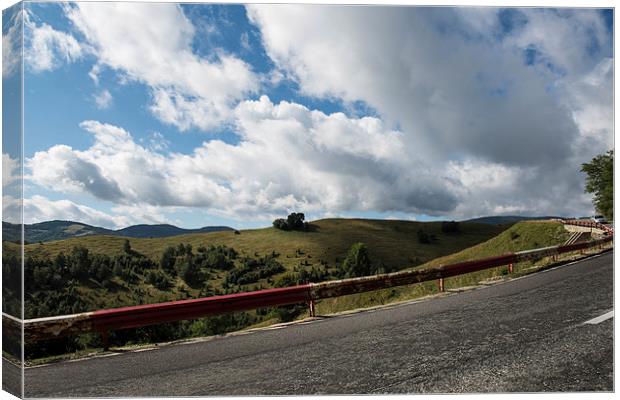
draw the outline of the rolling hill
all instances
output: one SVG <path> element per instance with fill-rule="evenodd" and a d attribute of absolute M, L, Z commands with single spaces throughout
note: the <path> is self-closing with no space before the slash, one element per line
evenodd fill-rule
<path fill-rule="evenodd" d="M 220 245 L 231 247 L 242 254 L 250 256 L 271 254 L 273 252 L 280 254 L 278 261 L 286 267 L 291 269 L 301 263 L 318 264 L 320 259 L 332 265 L 343 260 L 352 244 L 362 242 L 367 244 L 373 261 L 380 262 L 396 270 L 421 264 L 438 257 L 456 252 L 489 239 L 507 228 L 507 225 L 493 225 L 464 222 L 460 224 L 461 234 L 448 234 L 441 231 L 442 222 L 422 222 L 383 220 L 349 219 L 325 219 L 312 222 L 310 232 L 283 231 L 272 228 L 266 228 L 240 231 L 237 235 L 233 231 L 205 232 L 153 238 L 133 237 L 129 238 L 132 249 L 152 259 L 157 261 L 167 247 L 182 244 L 191 244 L 194 249 L 201 246 Z M 60 252 L 69 253 L 74 246 L 85 246 L 91 253 L 109 255 L 122 254 L 125 238 L 107 233 L 103 235 L 86 235 L 42 243 L 29 244 L 25 246 L 25 255 L 36 257 L 44 256 L 53 257 Z M 430 244 L 420 244 L 417 239 L 417 233 L 420 229 L 437 239 Z M 18 247 L 9 242 L 5 248 Z"/>
<path fill-rule="evenodd" d="M 521 221 L 511 226 L 494 237 L 473 246 L 451 254 L 435 258 L 419 266 L 418 268 L 428 268 L 482 258 L 500 255 L 507 253 L 562 244 L 570 236 L 561 223 L 550 221 Z M 432 281 L 419 284 L 399 287 L 323 300 L 318 304 L 318 312 L 327 314 L 351 309 L 368 307 L 416 298 L 437 292 L 437 283 Z M 475 285 L 484 280 L 507 272 L 505 266 L 446 279 L 445 284 L 447 289 L 451 288 Z M 528 263 L 523 263 L 514 267 L 516 272 L 526 267 Z"/>
<path fill-rule="evenodd" d="M 220 231 L 229 231 L 234 229 L 229 227 L 219 226 L 205 227 L 197 229 L 185 229 L 170 225 L 165 224 L 157 225 L 136 225 L 117 230 L 112 230 L 93 226 L 79 222 L 54 220 L 40 223 L 30 224 L 25 224 L 25 241 L 28 243 L 43 242 L 66 239 L 74 237 L 79 237 L 97 235 L 122 236 L 139 238 L 160 237 L 164 237 L 194 233 L 204 233 Z M 3 221 L 3 240 L 14 242 L 20 240 L 21 233 L 19 225 L 6 222 Z"/>

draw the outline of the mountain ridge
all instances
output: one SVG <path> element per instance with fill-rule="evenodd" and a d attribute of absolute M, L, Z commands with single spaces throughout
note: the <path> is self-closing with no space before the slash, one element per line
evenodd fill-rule
<path fill-rule="evenodd" d="M 133 238 L 156 238 L 183 235 L 193 233 L 204 233 L 224 231 L 231 231 L 235 229 L 227 226 L 207 226 L 195 229 L 187 229 L 181 228 L 168 224 L 139 224 L 115 230 L 94 226 L 80 222 L 63 220 L 53 220 L 39 223 L 29 224 L 24 224 L 25 234 L 25 241 L 28 243 L 52 241 L 85 236 L 100 235 L 119 236 Z M 19 225 L 3 221 L 2 223 L 3 241 L 19 242 L 21 235 Z"/>

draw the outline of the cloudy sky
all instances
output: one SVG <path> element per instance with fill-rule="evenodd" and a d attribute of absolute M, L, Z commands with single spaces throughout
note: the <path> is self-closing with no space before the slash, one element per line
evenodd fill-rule
<path fill-rule="evenodd" d="M 613 147 L 612 10 L 384 7 L 284 5 L 222 5 L 88 2 L 79 4 L 25 3 L 23 12 L 3 13 L 3 78 L 5 89 L 20 78 L 19 64 L 7 62 L 12 54 L 19 54 L 19 19 L 24 23 L 24 148 L 25 223 L 64 218 L 116 229 L 135 223 L 172 223 L 186 228 L 222 224 L 243 228 L 269 225 L 274 217 L 301 210 L 312 220 L 329 216 L 430 220 L 459 219 L 488 215 L 591 215 L 591 198 L 584 194 L 580 164 Z M 18 185 L 19 159 L 6 144 L 3 153 L 3 185 Z M 5 220 L 11 218 L 19 204 L 7 189 L 3 199 Z"/>

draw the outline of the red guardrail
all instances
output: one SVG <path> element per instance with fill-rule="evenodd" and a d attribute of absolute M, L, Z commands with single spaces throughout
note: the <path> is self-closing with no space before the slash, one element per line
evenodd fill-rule
<path fill-rule="evenodd" d="M 573 219 L 569 220 L 561 220 L 563 224 L 587 227 L 598 229 L 610 234 L 613 234 L 613 228 L 606 225 L 594 221 L 588 220 L 576 220 Z"/>
<path fill-rule="evenodd" d="M 280 305 L 309 302 L 313 311 L 313 301 L 321 299 L 417 283 L 439 279 L 441 288 L 445 278 L 496 267 L 508 265 L 511 272 L 514 263 L 580 250 L 601 245 L 612 240 L 612 235 L 594 241 L 563 246 L 554 246 L 436 267 L 423 270 L 403 271 L 386 274 L 308 284 L 284 288 L 279 288 L 219 296 L 119 308 L 62 316 L 25 320 L 23 322 L 25 341 L 35 341 L 90 332 L 100 332 L 106 340 L 109 331 L 113 330 L 140 327 L 174 321 L 200 318 L 206 316 Z M 3 313 L 3 321 L 12 326 L 20 321 Z"/>

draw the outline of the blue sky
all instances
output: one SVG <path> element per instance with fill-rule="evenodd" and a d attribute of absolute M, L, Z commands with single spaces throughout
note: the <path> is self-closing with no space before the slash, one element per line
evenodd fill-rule
<path fill-rule="evenodd" d="M 610 10 L 380 7 L 278 6 L 130 3 L 25 3 L 25 38 L 24 98 L 25 222 L 67 218 L 114 229 L 137 223 L 172 223 L 186 228 L 225 224 L 240 228 L 267 226 L 274 217 L 294 211 L 305 212 L 310 219 L 332 216 L 413 219 L 459 219 L 493 214 L 576 215 L 592 213 L 590 199 L 582 193 L 583 181 L 577 166 L 612 146 L 612 19 Z M 11 170 L 10 144 L 5 137 L 3 168 Z M 11 39 L 6 11 L 3 22 L 3 41 Z M 2 72 L 5 88 L 19 75 Z"/>

